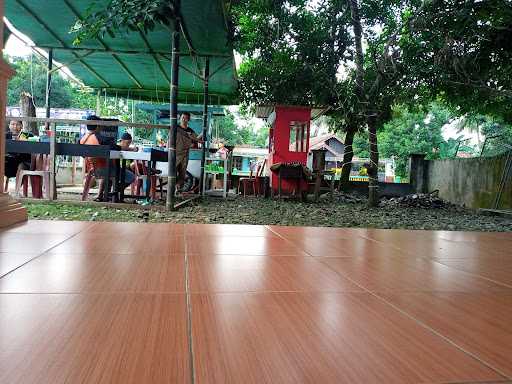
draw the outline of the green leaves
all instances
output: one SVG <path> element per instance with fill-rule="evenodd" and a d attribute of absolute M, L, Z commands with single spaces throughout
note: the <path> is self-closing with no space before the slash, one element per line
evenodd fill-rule
<path fill-rule="evenodd" d="M 323 1 L 312 2 L 303 0 L 285 1 L 242 0 L 232 7 L 232 12 L 235 23 L 235 49 L 243 55 L 244 61 L 239 71 L 241 97 L 243 102 L 249 104 L 274 103 L 310 105 L 328 105 L 336 99 L 336 73 L 346 46 L 347 33 L 342 22 L 343 15 L 330 6 L 331 2 Z"/>
<path fill-rule="evenodd" d="M 174 17 L 174 12 L 171 1 L 167 0 L 110 0 L 107 4 L 96 2 L 89 8 L 84 19 L 76 21 L 75 25 L 71 28 L 70 33 L 75 34 L 74 45 L 78 45 L 87 40 L 99 37 L 103 37 L 107 34 L 113 38 L 119 33 L 125 33 L 131 31 L 142 30 L 145 34 L 154 29 L 158 24 L 169 25 Z"/>
<path fill-rule="evenodd" d="M 34 98 L 36 106 L 41 107 L 45 105 L 46 87 L 47 64 L 40 62 L 38 58 L 34 56 L 32 61 L 20 58 L 8 58 L 10 64 L 16 71 L 15 76 L 9 81 L 7 95 L 8 99 L 6 103 L 10 106 L 18 105 L 21 93 L 26 92 L 30 93 Z M 72 87 L 69 81 L 65 79 L 57 73 L 54 73 L 52 80 L 52 107 L 68 108 L 72 106 L 74 96 L 76 89 Z"/>
<path fill-rule="evenodd" d="M 401 52 L 408 65 L 404 68 L 407 74 L 405 82 L 411 85 L 420 84 L 433 98 L 442 92 L 446 103 L 460 107 L 462 112 L 475 112 L 500 116 L 510 121 L 512 117 L 512 112 L 509 107 L 512 100 L 512 41 L 509 37 L 512 33 L 512 6 L 509 0 L 467 1 L 448 0 L 441 2 L 434 1 L 415 6 L 412 11 L 415 21 L 408 24 L 400 41 Z"/>
<path fill-rule="evenodd" d="M 226 110 L 226 116 L 215 119 L 214 124 L 213 133 L 214 137 L 223 141 L 225 145 L 237 145 L 246 144 L 258 147 L 265 147 L 268 136 L 268 131 L 265 127 L 259 130 L 249 121 L 244 119 L 240 119 L 235 123 L 235 116 L 230 111 Z"/>

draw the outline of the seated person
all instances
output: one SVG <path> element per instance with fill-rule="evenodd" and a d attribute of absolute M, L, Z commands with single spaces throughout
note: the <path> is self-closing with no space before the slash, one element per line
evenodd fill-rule
<path fill-rule="evenodd" d="M 86 172 L 94 171 L 94 175 L 98 178 L 101 179 L 99 183 L 99 193 L 95 201 L 102 201 L 104 192 L 104 179 L 107 173 L 107 161 L 103 158 L 98 158 L 86 157 L 85 162 Z M 80 141 L 80 144 L 85 145 L 101 145 L 97 134 L 97 125 L 87 125 L 87 132 Z M 125 188 L 135 180 L 135 176 L 132 172 L 127 170 L 125 176 Z M 94 115 L 88 117 L 87 120 L 99 120 L 101 119 Z M 112 166 L 112 163 L 108 164 L 110 168 L 110 175 L 114 175 L 115 173 Z"/>
<path fill-rule="evenodd" d="M 125 132 L 121 137 L 119 144 L 119 149 L 123 151 L 132 151 L 136 152 L 138 151 L 138 147 L 132 146 L 132 139 L 133 141 L 131 134 L 127 132 Z M 130 166 L 128 167 L 132 170 L 125 169 L 125 174 L 129 173 L 133 174 L 133 179 L 135 179 L 135 172 L 136 174 L 135 167 L 137 163 L 138 162 L 131 162 Z M 142 168 L 142 164 L 139 164 L 139 172 L 141 175 L 143 171 Z"/>
<path fill-rule="evenodd" d="M 27 153 L 7 153 L 5 157 L 5 175 L 8 179 L 16 177 L 18 170 L 23 170 L 30 169 L 31 165 L 31 155 Z M 31 134 L 22 132 L 22 127 L 23 125 L 21 121 L 11 121 L 9 125 L 9 130 L 6 134 L 6 140 L 25 140 L 32 135 Z M 6 181 L 6 191 L 8 186 Z"/>
<path fill-rule="evenodd" d="M 119 145 L 122 151 L 132 151 L 137 152 L 138 150 L 138 148 L 134 146 L 131 146 L 132 142 L 132 135 L 127 132 L 125 132 L 122 136 Z"/>

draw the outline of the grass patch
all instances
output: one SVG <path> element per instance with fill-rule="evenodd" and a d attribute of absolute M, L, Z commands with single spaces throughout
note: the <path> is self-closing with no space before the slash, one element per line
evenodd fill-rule
<path fill-rule="evenodd" d="M 90 221 L 203 223 L 317 226 L 420 229 L 441 230 L 512 231 L 512 222 L 511 218 L 482 215 L 470 210 L 415 209 L 392 207 L 368 208 L 364 203 L 333 203 L 326 201 L 315 203 L 304 203 L 293 201 L 276 201 L 268 199 L 242 198 L 223 200 L 210 198 L 202 201 L 195 201 L 175 212 L 166 212 L 160 207 L 145 210 L 109 207 L 94 205 L 80 205 L 57 202 L 25 202 L 30 219 Z"/>

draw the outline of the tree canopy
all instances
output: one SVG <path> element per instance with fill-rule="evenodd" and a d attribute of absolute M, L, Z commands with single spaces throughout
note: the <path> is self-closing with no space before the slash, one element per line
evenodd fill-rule
<path fill-rule="evenodd" d="M 239 72 L 241 97 L 243 102 L 251 104 L 277 103 L 303 105 L 327 105 L 336 103 L 336 74 L 346 52 L 347 31 L 344 27 L 346 15 L 340 12 L 339 2 L 323 2 L 313 7 L 310 1 L 302 0 L 290 2 L 284 1 L 273 1 L 247 0 L 238 2 L 231 8 L 235 26 L 235 49 L 244 57 Z"/>
<path fill-rule="evenodd" d="M 512 111 L 509 106 L 512 101 L 512 28 L 512 3 L 507 0 L 467 1 L 450 0 L 444 1 L 434 0 L 422 2 L 414 1 L 414 6 L 402 16 L 408 21 L 401 37 L 399 44 L 404 62 L 404 82 L 419 96 L 435 97 L 442 96 L 445 103 L 459 108 L 459 113 L 472 113 L 489 114 L 512 122 Z"/>
<path fill-rule="evenodd" d="M 266 129 L 258 129 L 247 119 L 237 122 L 233 113 L 227 110 L 225 116 L 215 119 L 212 135 L 216 138 L 224 142 L 225 145 L 238 145 L 245 144 L 257 147 L 265 147 L 267 143 L 268 133 Z"/>
<path fill-rule="evenodd" d="M 41 107 L 45 105 L 46 91 L 46 87 L 47 67 L 37 59 L 29 60 L 18 58 L 8 58 L 10 64 L 16 71 L 16 75 L 8 82 L 7 99 L 7 104 L 11 106 L 19 104 L 20 96 L 23 92 L 28 92 L 33 96 L 36 106 Z M 52 106 L 56 107 L 67 108 L 72 107 L 74 99 L 74 90 L 67 80 L 63 78 L 60 74 L 54 74 L 52 81 Z"/>

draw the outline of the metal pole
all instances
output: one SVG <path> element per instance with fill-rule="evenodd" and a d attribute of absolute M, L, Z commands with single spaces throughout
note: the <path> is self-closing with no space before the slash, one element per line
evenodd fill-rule
<path fill-rule="evenodd" d="M 100 95 L 101 90 L 98 89 L 96 97 L 96 110 L 95 112 L 96 116 L 100 116 L 101 114 L 101 98 L 100 100 L 101 93 Z"/>
<path fill-rule="evenodd" d="M 174 23 L 174 30 L 172 33 L 172 55 L 171 59 L 172 67 L 170 93 L 170 128 L 168 140 L 168 179 L 167 188 L 166 209 L 169 211 L 174 210 L 175 200 L 176 178 L 176 147 L 177 125 L 177 110 L 178 88 L 179 55 L 180 33 L 180 20 L 176 19 Z M 174 3 L 179 7 L 179 2 Z"/>
<path fill-rule="evenodd" d="M 46 92 L 46 118 L 50 118 L 51 100 L 51 84 L 52 78 L 53 56 L 53 49 L 49 49 L 48 60 L 48 69 L 47 73 Z"/>
<path fill-rule="evenodd" d="M 48 196 L 49 200 L 56 200 L 57 196 L 56 189 L 57 191 L 56 184 L 56 124 L 52 122 L 51 126 L 50 147 L 49 164 L 50 174 L 49 187 L 49 191 Z"/>
<path fill-rule="evenodd" d="M 203 117 L 203 128 L 202 137 L 204 142 L 203 143 L 201 163 L 200 186 L 201 195 L 204 195 L 204 190 L 203 185 L 205 182 L 205 165 L 208 143 L 207 144 L 208 124 L 208 109 L 209 87 L 209 57 L 207 57 L 205 62 L 204 75 L 204 94 Z"/>
<path fill-rule="evenodd" d="M 56 145 L 56 124 L 51 124 L 51 126 L 46 122 L 45 127 L 46 131 L 47 130 L 51 129 L 50 144 L 50 153 L 49 160 L 50 172 L 49 189 L 48 196 L 49 200 L 56 200 L 56 153 L 55 149 Z M 45 105 L 46 109 L 45 114 L 46 118 L 50 118 L 51 106 L 51 84 L 52 78 L 53 56 L 53 49 L 49 49 L 48 60 L 47 77 L 46 86 L 46 96 Z"/>

